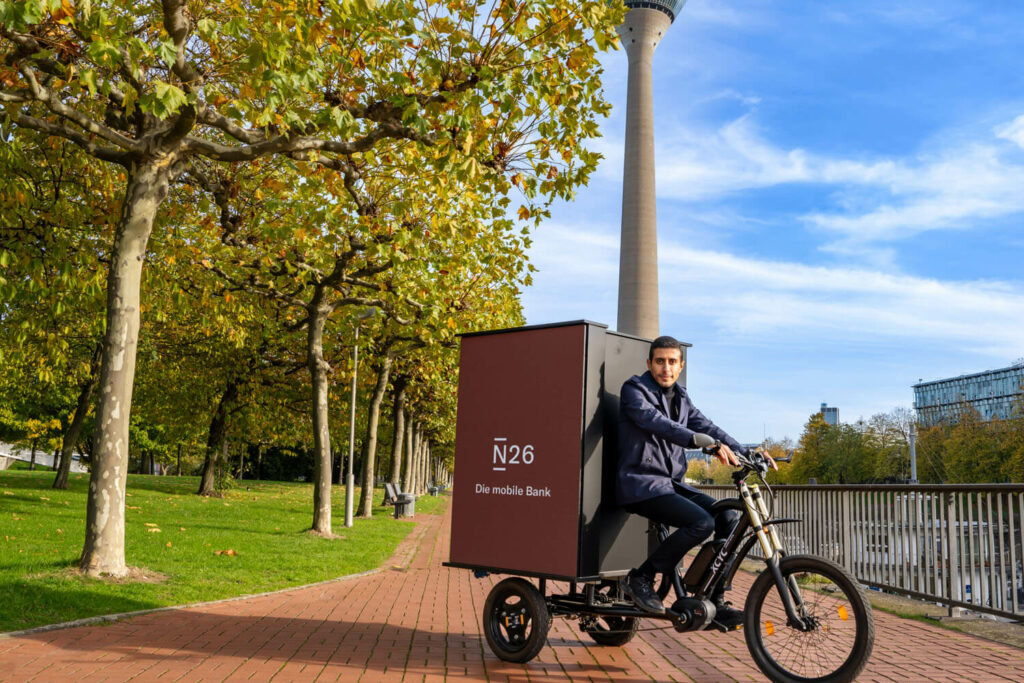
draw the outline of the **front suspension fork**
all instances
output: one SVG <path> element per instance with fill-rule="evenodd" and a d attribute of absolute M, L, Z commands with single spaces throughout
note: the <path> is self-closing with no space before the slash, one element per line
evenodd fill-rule
<path fill-rule="evenodd" d="M 768 510 L 757 484 L 748 485 L 744 482 L 740 482 L 740 494 L 748 513 L 753 530 L 763 551 L 768 568 L 772 575 L 790 623 L 800 630 L 807 630 L 809 627 L 803 615 L 803 601 L 801 592 L 794 577 L 787 578 L 782 575 L 780 563 L 785 552 L 775 526 L 764 524 L 769 518 Z"/>

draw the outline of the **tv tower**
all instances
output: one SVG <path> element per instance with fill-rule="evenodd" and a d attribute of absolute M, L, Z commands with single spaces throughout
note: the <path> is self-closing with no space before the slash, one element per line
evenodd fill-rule
<path fill-rule="evenodd" d="M 655 48 L 687 0 L 626 0 L 627 11 L 624 21 L 617 30 L 628 57 L 628 74 L 618 303 L 617 331 L 649 338 L 659 336 L 658 276 L 657 271 L 657 237 L 652 86 L 652 59 Z"/>

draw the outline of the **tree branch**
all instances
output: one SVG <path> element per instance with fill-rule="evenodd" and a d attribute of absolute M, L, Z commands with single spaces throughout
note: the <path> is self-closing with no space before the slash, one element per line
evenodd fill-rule
<path fill-rule="evenodd" d="M 19 70 L 25 78 L 29 86 L 33 99 L 42 102 L 51 112 L 74 123 L 84 130 L 100 136 L 125 150 L 138 153 L 143 151 L 140 143 L 124 136 L 113 129 L 94 120 L 60 101 L 54 92 L 38 83 L 32 70 L 27 64 L 23 63 Z"/>
<path fill-rule="evenodd" d="M 102 160 L 118 164 L 127 168 L 130 164 L 132 156 L 129 152 L 120 149 L 99 145 L 89 139 L 83 135 L 65 126 L 19 113 L 14 113 L 11 118 L 16 124 L 46 134 L 65 138 L 82 148 L 89 154 Z"/>
<path fill-rule="evenodd" d="M 345 142 L 315 138 L 306 136 L 292 137 L 281 135 L 256 143 L 239 146 L 226 145 L 189 136 L 185 138 L 186 149 L 215 160 L 232 162 L 249 161 L 266 155 L 282 153 L 298 154 L 308 152 L 326 151 L 341 154 L 352 154 L 368 150 L 381 140 L 387 138 L 414 140 L 427 145 L 434 145 L 433 136 L 424 136 L 412 129 L 394 122 L 387 122 L 381 124 L 364 136 L 353 141 Z"/>

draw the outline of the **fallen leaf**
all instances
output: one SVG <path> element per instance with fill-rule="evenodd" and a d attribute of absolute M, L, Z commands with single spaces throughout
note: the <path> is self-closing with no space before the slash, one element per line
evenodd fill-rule
<path fill-rule="evenodd" d="M 156 527 L 159 525 L 155 523 L 144 523 L 146 526 L 151 527 Z"/>
<path fill-rule="evenodd" d="M 171 542 L 167 542 L 165 546 L 169 548 L 172 547 L 172 543 Z"/>
<path fill-rule="evenodd" d="M 157 528 L 149 528 L 147 531 L 151 533 L 162 533 L 161 529 Z"/>
<path fill-rule="evenodd" d="M 16 494 L 13 491 L 5 490 L 3 491 L 3 495 L 7 495 L 12 496 Z"/>
<path fill-rule="evenodd" d="M 179 530 L 182 531 L 186 531 L 186 528 L 184 527 L 179 527 Z"/>

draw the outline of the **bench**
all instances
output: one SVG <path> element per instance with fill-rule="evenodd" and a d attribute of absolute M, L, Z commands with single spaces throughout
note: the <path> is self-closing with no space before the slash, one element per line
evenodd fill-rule
<path fill-rule="evenodd" d="M 397 494 L 394 485 L 387 481 L 384 485 L 385 493 L 383 503 L 386 506 L 394 506 L 397 502 Z"/>
<path fill-rule="evenodd" d="M 399 485 L 390 483 L 385 483 L 385 495 L 384 504 L 394 506 L 394 518 L 409 517 L 413 516 L 415 511 L 415 496 L 410 494 L 403 493 Z"/>

